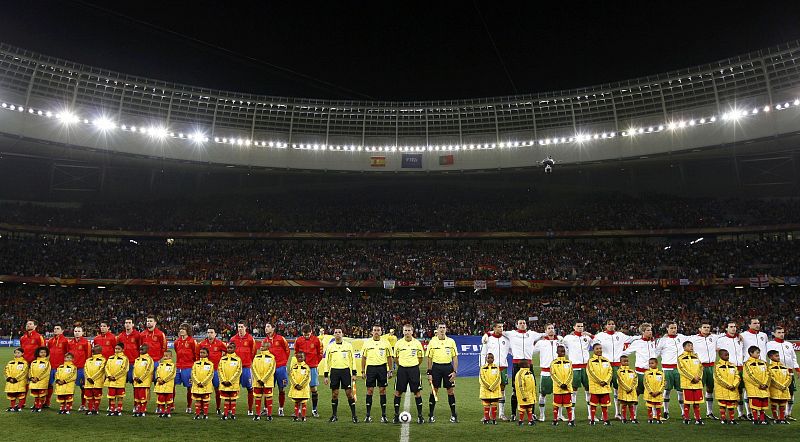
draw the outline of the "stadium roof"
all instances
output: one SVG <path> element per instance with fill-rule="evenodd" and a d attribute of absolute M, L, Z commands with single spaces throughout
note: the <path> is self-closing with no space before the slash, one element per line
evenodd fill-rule
<path fill-rule="evenodd" d="M 669 71 L 763 48 L 800 37 L 794 18 L 800 15 L 798 2 L 704 2 L 686 8 L 674 3 L 608 2 L 408 2 L 311 2 L 224 4 L 206 1 L 184 3 L 143 1 L 110 3 L 90 0 L 48 3 L 40 0 L 8 3 L 0 20 L 0 41 L 58 57 L 135 75 L 199 85 L 210 89 L 248 91 L 256 94 L 306 97 L 405 100 L 492 96 L 566 89 Z"/>

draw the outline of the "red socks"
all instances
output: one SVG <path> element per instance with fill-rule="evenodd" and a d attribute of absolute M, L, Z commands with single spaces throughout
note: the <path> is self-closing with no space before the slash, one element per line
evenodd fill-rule
<path fill-rule="evenodd" d="M 484 420 L 490 420 L 490 407 L 488 406 L 484 406 L 483 409 L 484 416 Z"/>
<path fill-rule="evenodd" d="M 279 393 L 279 405 L 282 409 L 284 407 L 285 403 L 285 392 L 281 390 Z"/>
<path fill-rule="evenodd" d="M 251 388 L 249 391 L 248 389 L 248 411 L 252 412 L 254 399 L 254 394 Z"/>
<path fill-rule="evenodd" d="M 604 421 L 608 421 L 608 407 L 601 407 L 602 411 L 603 422 Z"/>

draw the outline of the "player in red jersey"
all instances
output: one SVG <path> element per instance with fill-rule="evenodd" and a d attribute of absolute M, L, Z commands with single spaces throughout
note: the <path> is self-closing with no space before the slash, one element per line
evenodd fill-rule
<path fill-rule="evenodd" d="M 102 356 L 107 359 L 115 353 L 114 349 L 117 343 L 116 338 L 109 330 L 109 326 L 107 322 L 100 322 L 100 333 L 96 335 L 93 341 L 93 346 L 98 346 L 102 347 Z"/>
<path fill-rule="evenodd" d="M 124 344 L 124 354 L 130 361 L 134 361 L 140 355 L 138 350 L 141 343 L 141 337 L 139 332 L 135 328 L 134 321 L 130 318 L 126 318 L 124 321 L 124 329 L 116 337 L 118 343 Z M 133 383 L 132 374 L 133 365 L 132 362 L 126 381 L 129 383 Z"/>
<path fill-rule="evenodd" d="M 68 351 L 68 340 L 63 333 L 63 327 L 60 325 L 55 325 L 53 329 L 53 336 L 47 342 L 47 346 L 50 352 L 51 373 L 44 405 L 44 408 L 49 408 L 50 406 L 57 368 L 64 364 L 65 360 L 65 356 Z"/>
<path fill-rule="evenodd" d="M 166 335 L 161 330 L 156 327 L 157 324 L 154 316 L 148 316 L 146 319 L 146 330 L 140 333 L 141 339 L 141 344 L 147 344 L 149 349 L 148 354 L 154 359 L 154 372 L 158 367 L 159 362 L 167 348 L 167 342 Z"/>
<path fill-rule="evenodd" d="M 237 334 L 230 339 L 230 344 L 235 344 L 235 352 L 242 362 L 242 372 L 240 378 L 240 385 L 248 390 L 248 417 L 253 415 L 252 411 L 254 399 L 252 384 L 252 380 L 251 367 L 253 359 L 258 348 L 255 339 L 247 331 L 246 325 L 242 322 L 237 323 Z"/>
<path fill-rule="evenodd" d="M 195 361 L 199 360 L 199 346 L 189 332 L 192 328 L 187 322 L 180 325 L 178 337 L 173 344 L 175 350 L 177 354 L 176 375 L 174 382 L 174 386 L 182 385 L 186 388 L 187 404 L 187 413 L 190 413 L 192 408 L 191 385 L 191 370 Z"/>
<path fill-rule="evenodd" d="M 81 406 L 79 411 L 86 411 L 85 386 L 85 376 L 84 369 L 86 360 L 92 355 L 92 347 L 90 343 L 84 336 L 84 332 L 82 326 L 75 326 L 73 330 L 73 338 L 68 340 L 68 351 L 73 354 L 73 362 L 77 369 L 77 373 L 76 384 L 80 387 L 81 393 Z"/>
<path fill-rule="evenodd" d="M 38 348 L 46 345 L 45 339 L 36 331 L 37 325 L 36 320 L 28 320 L 26 323 L 26 332 L 20 339 L 20 346 L 23 350 L 23 357 L 29 365 L 36 357 L 36 351 Z"/>
<path fill-rule="evenodd" d="M 214 369 L 213 381 L 212 381 L 215 392 L 216 408 L 217 415 L 221 414 L 220 404 L 221 400 L 219 392 L 219 387 L 218 366 L 221 358 L 226 352 L 227 346 L 225 342 L 216 338 L 217 335 L 215 329 L 209 328 L 207 331 L 207 337 L 199 343 L 199 349 L 206 349 L 208 352 L 208 359 L 213 363 Z M 191 409 L 188 409 L 187 413 L 191 413 Z"/>
<path fill-rule="evenodd" d="M 133 363 L 140 355 L 138 350 L 141 344 L 141 340 L 140 333 L 135 329 L 133 319 L 127 317 L 124 322 L 124 329 L 116 338 L 118 343 L 124 344 L 124 353 L 125 355 L 131 363 L 127 375 L 126 382 L 132 384 L 134 383 L 133 376 L 134 364 Z"/>
<path fill-rule="evenodd" d="M 296 339 L 294 349 L 295 353 L 302 352 L 305 356 L 305 363 L 309 366 L 311 375 L 310 384 L 310 390 L 312 402 L 312 415 L 316 417 L 318 413 L 317 409 L 318 399 L 317 384 L 318 386 L 318 366 L 322 359 L 323 354 L 321 342 L 317 336 L 312 335 L 310 325 L 304 324 L 301 329 L 302 335 Z"/>
<path fill-rule="evenodd" d="M 288 343 L 284 337 L 276 333 L 273 325 L 268 322 L 265 326 L 266 338 L 271 341 L 270 351 L 275 357 L 276 364 L 275 379 L 276 384 L 279 391 L 279 405 L 278 416 L 284 416 L 285 391 L 283 391 L 288 385 L 287 364 L 290 352 Z"/>

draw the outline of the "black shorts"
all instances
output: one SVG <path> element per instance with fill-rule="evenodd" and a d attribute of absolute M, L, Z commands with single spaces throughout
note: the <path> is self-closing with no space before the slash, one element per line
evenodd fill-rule
<path fill-rule="evenodd" d="M 395 390 L 398 392 L 403 393 L 410 387 L 410 391 L 414 393 L 421 391 L 419 366 L 406 367 L 400 366 L 399 365 L 397 373 Z"/>
<path fill-rule="evenodd" d="M 365 376 L 367 388 L 376 387 L 386 387 L 388 379 L 387 371 L 387 367 L 384 363 L 383 365 L 368 365 L 366 368 L 366 372 Z"/>
<path fill-rule="evenodd" d="M 450 375 L 454 370 L 452 364 L 438 364 L 434 363 L 431 368 L 432 384 L 434 388 L 441 388 L 443 387 L 447 389 L 455 387 L 452 381 L 451 383 Z"/>
<path fill-rule="evenodd" d="M 351 389 L 351 383 L 352 377 L 351 370 L 345 368 L 343 369 L 330 369 L 330 386 L 332 390 L 340 389 Z"/>

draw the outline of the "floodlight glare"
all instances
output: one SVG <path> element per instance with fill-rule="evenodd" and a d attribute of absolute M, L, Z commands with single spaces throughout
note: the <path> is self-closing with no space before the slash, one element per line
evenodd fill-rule
<path fill-rule="evenodd" d="M 111 120 L 105 117 L 99 117 L 93 121 L 93 124 L 100 130 L 104 132 L 112 130 L 116 128 L 116 124 Z"/>

